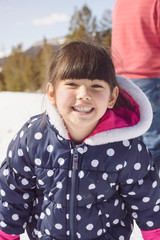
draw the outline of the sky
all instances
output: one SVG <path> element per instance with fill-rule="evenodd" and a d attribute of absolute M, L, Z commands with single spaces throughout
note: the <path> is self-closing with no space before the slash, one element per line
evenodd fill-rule
<path fill-rule="evenodd" d="M 69 25 L 71 17 L 74 12 L 76 6 L 79 11 L 86 4 L 92 12 L 93 15 L 97 17 L 97 19 L 101 18 L 104 12 L 104 11 L 108 9 L 112 11 L 114 6 L 115 0 L 25 0 L 27 1 L 19 0 L 0 0 L 0 58 L 10 53 L 13 47 L 17 47 L 19 43 L 22 44 L 22 49 L 25 50 L 27 49 L 35 43 L 41 41 L 45 38 L 49 40 L 55 38 L 63 37 L 68 33 Z"/>

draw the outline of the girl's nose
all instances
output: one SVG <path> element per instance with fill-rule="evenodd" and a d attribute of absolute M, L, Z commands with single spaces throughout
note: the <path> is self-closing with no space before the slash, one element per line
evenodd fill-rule
<path fill-rule="evenodd" d="M 84 86 L 80 86 L 78 89 L 77 95 L 77 99 L 90 100 L 91 100 L 91 97 L 88 89 L 86 89 L 88 88 Z"/>

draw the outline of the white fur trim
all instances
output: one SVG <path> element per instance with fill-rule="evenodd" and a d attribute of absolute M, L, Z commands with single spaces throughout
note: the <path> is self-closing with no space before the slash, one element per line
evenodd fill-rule
<path fill-rule="evenodd" d="M 129 127 L 120 128 L 106 131 L 104 132 L 98 133 L 91 137 L 86 139 L 85 142 L 89 145 L 99 145 L 108 143 L 121 141 L 129 139 L 138 137 L 145 133 L 149 128 L 152 122 L 153 114 L 151 105 L 144 93 L 131 81 L 119 76 L 117 76 L 117 78 L 118 84 L 120 88 L 125 90 L 136 102 L 139 106 L 140 114 L 140 120 L 136 125 Z M 50 105 L 49 101 L 47 99 L 46 112 L 49 116 L 50 122 L 58 131 L 60 135 L 61 136 L 65 139 L 69 139 L 68 137 L 68 133 L 63 121 L 57 110 L 54 106 Z"/>
<path fill-rule="evenodd" d="M 68 132 L 64 124 L 64 122 L 57 110 L 57 108 L 49 103 L 48 97 L 46 97 L 46 112 L 49 117 L 49 120 L 51 124 L 52 125 L 57 129 L 60 135 L 61 136 L 65 139 L 69 139 L 68 136 Z"/>
<path fill-rule="evenodd" d="M 139 106 L 140 114 L 140 121 L 135 125 L 130 127 L 126 127 L 118 129 L 109 130 L 105 132 L 102 132 L 89 138 L 85 140 L 86 143 L 90 145 L 98 145 L 106 143 L 116 142 L 138 137 L 145 133 L 149 128 L 152 122 L 153 114 L 151 105 L 148 99 L 141 89 L 136 86 L 132 81 L 119 76 L 117 76 L 117 78 L 118 84 L 120 88 L 125 90 L 128 94 L 132 96 L 132 97 L 136 102 Z"/>

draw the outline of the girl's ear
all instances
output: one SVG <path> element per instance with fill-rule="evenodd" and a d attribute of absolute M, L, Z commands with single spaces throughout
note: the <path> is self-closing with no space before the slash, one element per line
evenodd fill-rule
<path fill-rule="evenodd" d="M 115 86 L 111 94 L 108 104 L 108 108 L 112 109 L 113 108 L 119 94 L 119 89 L 116 85 L 116 88 Z"/>
<path fill-rule="evenodd" d="M 46 86 L 47 94 L 48 98 L 51 105 L 55 105 L 55 99 L 53 87 L 51 83 L 47 83 L 47 88 Z"/>

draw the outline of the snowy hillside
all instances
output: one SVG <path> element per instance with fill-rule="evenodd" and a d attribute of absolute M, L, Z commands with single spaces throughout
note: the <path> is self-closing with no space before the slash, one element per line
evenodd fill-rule
<path fill-rule="evenodd" d="M 17 132 L 28 119 L 33 115 L 43 112 L 44 108 L 44 97 L 42 94 L 36 93 L 35 94 L 31 93 L 22 93 L 4 92 L 0 92 L 0 110 L 1 114 L 0 121 L 0 163 L 1 163 L 5 156 L 8 144 Z M 136 226 L 135 229 L 132 235 L 131 240 L 142 240 L 141 234 L 138 228 Z M 21 240 L 28 240 L 28 238 L 26 234 L 21 235 Z"/>

